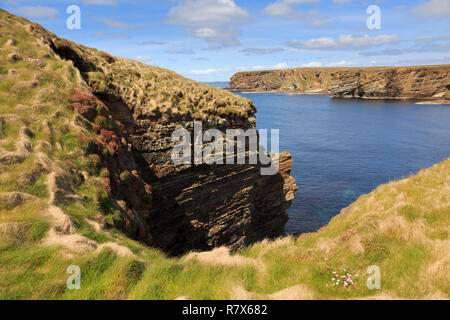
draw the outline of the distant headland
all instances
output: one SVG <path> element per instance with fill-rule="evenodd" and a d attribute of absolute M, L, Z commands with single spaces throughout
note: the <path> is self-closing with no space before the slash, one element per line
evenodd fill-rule
<path fill-rule="evenodd" d="M 350 68 L 302 68 L 246 72 L 238 72 L 230 79 L 229 91 L 266 92 L 284 92 L 298 94 L 326 94 L 336 98 L 386 99 L 411 100 L 423 103 L 450 104 L 450 65 L 432 65 L 428 66 L 394 67 Z"/>

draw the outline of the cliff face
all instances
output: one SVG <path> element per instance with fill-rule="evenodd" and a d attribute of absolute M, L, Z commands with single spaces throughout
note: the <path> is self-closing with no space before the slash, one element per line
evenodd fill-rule
<path fill-rule="evenodd" d="M 331 74 L 331 85 L 330 92 L 335 97 L 365 98 L 370 99 L 380 99 L 389 98 L 393 99 L 434 100 L 449 98 L 450 88 L 450 66 L 428 66 L 426 67 L 408 67 L 371 69 L 363 70 L 353 70 L 336 72 Z"/>
<path fill-rule="evenodd" d="M 315 68 L 302 68 L 300 69 L 293 69 L 249 72 L 240 72 L 236 74 L 231 78 L 229 88 L 230 90 L 243 91 L 254 91 L 258 92 L 271 91 L 277 91 L 301 93 L 321 93 L 328 94 L 331 87 L 331 69 Z"/>
<path fill-rule="evenodd" d="M 334 97 L 349 98 L 378 99 L 444 100 L 448 100 L 450 96 L 450 66 L 424 66 L 420 67 L 352 68 L 307 68 L 254 72 L 241 72 L 233 76 L 230 83 L 230 90 L 247 91 L 280 91 L 306 94 L 317 93 L 329 94 Z"/>
<path fill-rule="evenodd" d="M 290 173 L 292 162 L 290 154 L 281 153 L 279 174 L 272 176 L 261 176 L 259 165 L 173 165 L 170 156 L 173 145 L 171 135 L 174 130 L 184 128 L 192 131 L 194 121 L 202 121 L 204 129 L 254 128 L 256 108 L 252 102 L 219 89 L 184 78 L 170 71 L 121 58 L 59 38 L 38 25 L 0 10 L 1 79 L 11 90 L 2 92 L 2 101 L 8 101 L 8 106 L 0 106 L 0 124 L 25 125 L 38 133 L 32 135 L 41 138 L 37 149 L 29 148 L 23 157 L 12 159 L 0 140 L 0 186 L 8 165 L 22 162 L 38 153 L 38 158 L 52 164 L 43 174 L 52 173 L 56 180 L 49 186 L 51 203 L 71 210 L 76 206 L 99 208 L 104 216 L 94 218 L 107 226 L 119 228 L 133 238 L 162 249 L 172 255 L 195 249 L 206 250 L 223 244 L 236 249 L 267 237 L 282 236 L 288 218 L 285 212 L 294 196 L 297 187 Z M 20 192 L 20 185 L 11 182 L 7 189 Z M 82 197 L 76 192 L 86 192 Z"/>

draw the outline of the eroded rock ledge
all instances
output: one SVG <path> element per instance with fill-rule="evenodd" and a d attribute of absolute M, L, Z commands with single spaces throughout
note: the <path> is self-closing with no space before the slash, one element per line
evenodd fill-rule
<path fill-rule="evenodd" d="M 437 66 L 393 67 L 359 68 L 304 68 L 281 70 L 249 72 L 241 72 L 234 75 L 231 79 L 229 89 L 237 91 L 265 92 L 276 91 L 305 94 L 328 94 L 338 98 L 388 99 L 436 101 L 449 104 L 450 96 L 450 65 Z"/>

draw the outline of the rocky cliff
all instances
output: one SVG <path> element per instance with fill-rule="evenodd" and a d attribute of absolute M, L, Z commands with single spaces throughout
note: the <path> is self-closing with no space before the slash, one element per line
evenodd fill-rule
<path fill-rule="evenodd" d="M 38 25 L 0 10 L 0 94 L 0 191 L 6 200 L 26 190 L 33 196 L 48 199 L 49 205 L 64 209 L 87 235 L 92 224 L 123 230 L 131 237 L 172 254 L 179 254 L 191 250 L 204 250 L 223 245 L 236 249 L 261 239 L 283 235 L 288 218 L 285 212 L 294 196 L 297 187 L 290 173 L 292 162 L 290 154 L 281 153 L 279 174 L 272 176 L 261 176 L 259 165 L 173 165 L 170 156 L 172 148 L 171 134 L 175 129 L 184 128 L 192 131 L 194 120 L 202 121 L 204 129 L 254 128 L 256 108 L 252 102 L 219 89 L 189 80 L 170 71 L 121 58 L 59 38 Z M 29 199 L 27 193 L 21 193 L 19 198 Z M 8 208 L 20 205 L 13 201 Z M 17 179 L 20 172 L 23 179 Z"/>
<path fill-rule="evenodd" d="M 421 100 L 436 100 L 442 102 L 450 99 L 450 66 L 440 66 L 394 67 L 366 68 L 304 68 L 281 70 L 250 72 L 241 72 L 234 75 L 230 80 L 229 90 L 262 92 L 267 91 L 279 91 L 304 94 L 329 94 L 334 97 L 347 98 Z"/>
<path fill-rule="evenodd" d="M 328 94 L 331 87 L 331 69 L 329 70 L 322 68 L 303 68 L 301 69 L 291 69 L 249 72 L 240 72 L 234 75 L 230 80 L 229 89 L 237 91 L 252 91 L 256 92 L 275 91 L 279 91 L 301 93 L 319 93 Z"/>

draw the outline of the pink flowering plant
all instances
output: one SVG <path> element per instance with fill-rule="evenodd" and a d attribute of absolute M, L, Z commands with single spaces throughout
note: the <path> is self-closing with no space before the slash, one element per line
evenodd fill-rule
<path fill-rule="evenodd" d="M 339 287 L 341 286 L 348 290 L 353 289 L 351 288 L 356 288 L 358 284 L 359 277 L 358 273 L 353 273 L 349 271 L 344 268 L 342 272 L 337 271 L 333 271 L 331 274 L 331 283 L 333 287 Z"/>
<path fill-rule="evenodd" d="M 44 62 L 42 62 L 42 60 L 38 58 L 35 58 L 31 57 L 27 59 L 29 63 L 30 62 L 34 63 L 38 66 L 41 67 L 45 66 Z"/>

